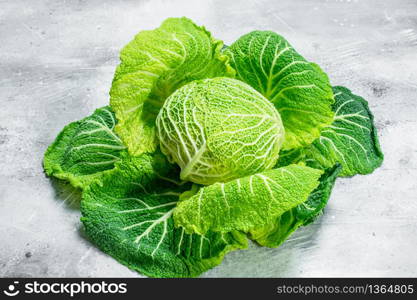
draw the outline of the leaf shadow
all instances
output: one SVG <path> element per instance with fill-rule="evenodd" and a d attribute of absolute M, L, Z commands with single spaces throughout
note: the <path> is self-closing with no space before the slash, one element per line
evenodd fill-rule
<path fill-rule="evenodd" d="M 51 186 L 53 187 L 55 194 L 55 199 L 58 203 L 59 206 L 63 206 L 69 209 L 74 210 L 80 210 L 81 196 L 82 192 L 81 189 L 73 187 L 71 184 L 65 181 L 51 177 L 50 180 Z"/>
<path fill-rule="evenodd" d="M 80 188 L 76 188 L 72 186 L 69 182 L 55 178 L 54 177 L 49 178 L 51 185 L 54 190 L 55 196 L 55 201 L 57 201 L 59 206 L 62 206 L 72 211 L 76 211 L 80 212 L 81 209 L 82 191 Z M 76 230 L 79 237 L 91 247 L 95 247 L 95 245 L 92 241 L 87 234 L 81 220 L 78 225 Z"/>

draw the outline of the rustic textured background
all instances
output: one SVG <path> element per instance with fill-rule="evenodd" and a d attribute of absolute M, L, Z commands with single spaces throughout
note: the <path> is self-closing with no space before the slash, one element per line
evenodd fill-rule
<path fill-rule="evenodd" d="M 243 34 L 255 29 L 270 29 L 282 34 L 307 58 L 320 64 L 329 75 L 334 85 L 345 85 L 368 100 L 375 117 L 383 150 L 386 156 L 383 166 L 371 175 L 338 180 L 324 216 L 308 227 L 298 231 L 279 249 L 269 249 L 252 246 L 247 250 L 229 254 L 222 265 L 208 272 L 203 276 L 260 276 L 417 276 L 417 0 L 331 0 L 229 1 L 225 0 L 203 1 L 28 1 L 0 1 L 0 276 L 138 276 L 98 250 L 84 237 L 79 219 L 78 195 L 65 185 L 45 177 L 41 166 L 42 154 L 64 125 L 88 115 L 108 102 L 108 92 L 120 49 L 140 30 L 155 28 L 164 18 L 172 16 L 187 16 L 204 25 L 217 37 L 229 44 Z"/>

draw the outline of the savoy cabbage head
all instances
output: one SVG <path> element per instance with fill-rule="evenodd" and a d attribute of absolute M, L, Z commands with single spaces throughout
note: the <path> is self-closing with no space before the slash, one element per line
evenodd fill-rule
<path fill-rule="evenodd" d="M 180 179 L 206 185 L 218 182 L 224 182 L 247 175 L 254 174 L 273 167 L 276 163 L 284 136 L 284 129 L 279 114 L 272 104 L 259 93 L 248 85 L 235 79 L 220 77 L 190 83 L 177 90 L 166 101 L 157 118 L 157 127 L 161 150 L 171 161 L 177 163 L 181 168 Z"/>
<path fill-rule="evenodd" d="M 92 115 L 67 125 L 48 148 L 43 159 L 46 174 L 69 182 L 82 190 L 81 220 L 91 241 L 103 251 L 130 268 L 151 277 L 194 277 L 219 264 L 228 252 L 247 247 L 249 238 L 261 246 L 278 247 L 299 227 L 310 224 L 321 214 L 329 199 L 337 177 L 371 173 L 382 164 L 383 157 L 372 115 L 366 100 L 343 87 L 331 87 L 328 77 L 319 66 L 304 59 L 282 36 L 270 31 L 254 31 L 243 36 L 226 48 L 205 29 L 186 18 L 168 18 L 158 29 L 141 32 L 122 49 L 110 92 L 110 105 L 96 110 Z"/>

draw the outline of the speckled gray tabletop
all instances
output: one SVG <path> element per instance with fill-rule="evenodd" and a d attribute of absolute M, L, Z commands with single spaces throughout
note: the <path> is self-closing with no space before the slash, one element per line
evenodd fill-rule
<path fill-rule="evenodd" d="M 371 175 L 338 180 L 324 215 L 312 225 L 299 230 L 279 249 L 260 248 L 253 245 L 247 250 L 230 253 L 221 265 L 203 275 L 208 277 L 361 276 L 417 276 L 417 0 L 365 0 L 191 1 L 28 1 L 0 0 L 0 276 L 140 276 L 99 251 L 84 237 L 79 218 L 79 194 L 64 184 L 44 177 L 41 163 L 44 151 L 65 124 L 83 117 L 109 101 L 108 93 L 115 67 L 118 63 L 118 51 L 140 30 L 154 28 L 164 19 L 171 16 L 187 16 L 204 25 L 217 37 L 229 44 L 243 34 L 255 29 L 270 29 L 282 34 L 307 58 L 320 64 L 329 75 L 333 85 L 344 85 L 367 99 L 374 114 L 385 158 L 383 166 Z"/>

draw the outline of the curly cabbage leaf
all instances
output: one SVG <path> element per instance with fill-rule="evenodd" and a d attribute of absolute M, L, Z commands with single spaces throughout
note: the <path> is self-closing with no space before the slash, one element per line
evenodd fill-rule
<path fill-rule="evenodd" d="M 198 27 L 190 20 L 186 18 L 169 18 L 163 22 L 161 26 L 154 30 L 141 32 L 127 45 L 122 50 L 120 56 L 121 62 L 116 70 L 110 93 L 110 102 L 119 122 L 116 127 L 116 131 L 127 146 L 130 154 L 137 155 L 146 152 L 152 153 L 156 148 L 157 144 L 155 132 L 155 119 L 166 98 L 179 87 L 194 80 L 223 76 L 234 76 L 234 70 L 228 65 L 228 57 L 220 53 L 223 43 L 214 39 L 204 27 Z"/>
<path fill-rule="evenodd" d="M 335 114 L 334 122 L 323 130 L 320 137 L 309 146 L 304 148 L 293 151 L 284 152 L 278 164 L 283 165 L 299 162 L 304 162 L 309 166 L 322 169 L 328 168 L 337 162 L 341 164 L 343 168 L 340 174 L 342 176 L 352 176 L 358 174 L 367 174 L 371 173 L 382 164 L 383 156 L 378 139 L 376 129 L 373 123 L 373 116 L 369 109 L 367 101 L 361 97 L 354 94 L 348 89 L 344 87 L 338 86 L 333 88 L 336 102 L 333 106 Z"/>
<path fill-rule="evenodd" d="M 227 232 L 238 230 L 245 232 L 271 224 L 280 216 L 289 210 L 306 201 L 309 195 L 319 184 L 319 178 L 323 171 L 297 165 L 291 165 L 286 167 L 266 171 L 253 175 L 241 178 L 225 183 L 218 183 L 202 188 L 195 194 L 187 199 L 183 197 L 174 211 L 174 217 L 176 225 L 185 228 L 186 232 L 203 234 L 208 231 Z"/>
<path fill-rule="evenodd" d="M 217 78 L 195 81 L 180 88 L 169 97 L 160 111 L 157 120 L 158 135 L 162 152 L 181 167 L 181 179 L 207 185 L 217 182 L 224 182 L 272 168 L 276 163 L 281 145 L 284 137 L 284 132 L 280 116 L 272 104 L 255 90 L 248 85 L 235 79 L 221 77 Z"/>
<path fill-rule="evenodd" d="M 249 237 L 260 245 L 273 248 L 279 246 L 298 228 L 309 224 L 314 221 L 323 210 L 327 203 L 336 179 L 342 169 L 340 164 L 336 164 L 335 166 L 326 170 L 321 176 L 319 180 L 320 182 L 317 188 L 311 193 L 306 201 L 287 211 L 280 216 L 272 223 L 266 226 L 253 229 L 249 233 Z"/>
<path fill-rule="evenodd" d="M 334 101 L 331 87 L 327 75 L 321 70 L 319 66 L 306 60 L 300 55 L 295 50 L 282 36 L 270 31 L 255 31 L 241 37 L 224 51 L 231 59 L 231 65 L 236 71 L 237 78 L 249 84 L 273 103 L 280 113 L 286 133 L 283 149 L 287 150 L 307 146 L 320 136 L 321 129 L 333 122 L 333 114 L 331 107 Z"/>
<path fill-rule="evenodd" d="M 103 172 L 112 169 L 114 165 L 120 158 L 120 153 L 125 147 L 120 139 L 114 132 L 114 128 L 116 124 L 116 120 L 112 111 L 109 107 L 104 107 L 97 110 L 90 116 L 79 121 L 71 123 L 64 128 L 57 137 L 55 141 L 49 146 L 45 154 L 43 163 L 46 174 L 60 179 L 67 180 L 75 187 L 83 188 L 87 185 Z"/>
<path fill-rule="evenodd" d="M 170 165 L 162 155 L 158 154 L 152 155 L 144 154 L 137 157 L 125 156 L 122 161 L 117 163 L 115 169 L 103 175 L 100 181 L 92 183 L 84 192 L 81 206 L 82 218 L 88 236 L 100 249 L 130 268 L 151 277 L 194 277 L 219 264 L 227 252 L 247 247 L 247 239 L 244 234 L 236 232 L 222 233 L 208 232 L 203 235 L 187 234 L 183 228 L 175 228 L 172 215 L 180 194 L 189 188 L 189 184 L 183 184 L 179 182 L 177 167 Z"/>

